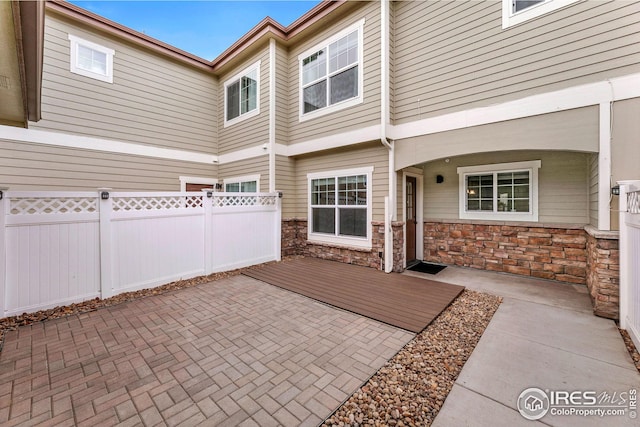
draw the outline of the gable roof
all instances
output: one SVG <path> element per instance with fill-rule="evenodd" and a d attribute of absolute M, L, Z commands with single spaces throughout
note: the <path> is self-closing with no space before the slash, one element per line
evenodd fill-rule
<path fill-rule="evenodd" d="M 324 0 L 292 23 L 286 27 L 267 16 L 243 36 L 212 61 L 197 56 L 113 21 L 63 0 L 47 0 L 47 10 L 52 11 L 66 17 L 151 50 L 157 53 L 179 61 L 194 67 L 212 72 L 219 70 L 243 52 L 264 38 L 276 38 L 286 43 L 293 38 L 301 34 L 319 20 L 346 3 L 346 0 Z"/>

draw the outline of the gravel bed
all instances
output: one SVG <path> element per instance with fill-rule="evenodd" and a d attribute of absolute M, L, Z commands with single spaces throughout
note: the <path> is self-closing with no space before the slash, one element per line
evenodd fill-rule
<path fill-rule="evenodd" d="M 640 354 L 637 349 L 634 343 L 631 339 L 627 331 L 622 329 L 618 329 L 624 341 L 628 351 L 633 361 L 635 366 L 640 374 Z"/>
<path fill-rule="evenodd" d="M 325 421 L 324 426 L 430 426 L 451 389 L 463 366 L 471 354 L 503 298 L 482 293 L 466 290 L 428 326 L 390 360 Z"/>

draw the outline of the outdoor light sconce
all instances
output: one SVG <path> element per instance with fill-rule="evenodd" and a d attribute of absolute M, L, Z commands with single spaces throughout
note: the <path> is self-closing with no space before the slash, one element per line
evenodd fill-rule
<path fill-rule="evenodd" d="M 438 183 L 439 184 L 444 182 L 444 177 L 441 175 L 437 175 L 436 178 L 436 183 Z"/>
<path fill-rule="evenodd" d="M 617 185 L 611 188 L 611 194 L 614 195 L 619 196 L 620 194 L 620 187 L 621 186 Z"/>
<path fill-rule="evenodd" d="M 102 191 L 100 194 L 101 199 L 104 200 L 108 200 L 110 196 L 108 191 Z"/>
<path fill-rule="evenodd" d="M 282 198 L 283 197 L 283 193 L 284 192 L 280 191 L 278 193 L 278 198 Z"/>
<path fill-rule="evenodd" d="M 216 183 L 215 186 L 215 190 L 219 191 L 222 190 L 223 187 L 221 183 Z"/>

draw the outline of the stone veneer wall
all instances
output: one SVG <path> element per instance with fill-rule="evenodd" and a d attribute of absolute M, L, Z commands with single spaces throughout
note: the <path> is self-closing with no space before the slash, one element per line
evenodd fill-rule
<path fill-rule="evenodd" d="M 586 233 L 582 226 L 573 227 L 541 224 L 529 225 L 518 223 L 453 221 L 425 221 L 424 228 L 424 259 L 428 261 L 502 272 L 579 284 L 586 284 L 587 270 Z"/>
<path fill-rule="evenodd" d="M 378 269 L 382 269 L 383 258 L 379 255 L 384 253 L 384 222 L 372 221 L 372 249 L 336 246 L 323 243 L 314 243 L 307 240 L 307 219 L 292 218 L 282 220 L 282 256 L 301 255 L 326 259 L 352 264 L 370 267 Z M 392 225 L 394 237 L 394 271 L 403 271 L 403 256 L 404 246 L 403 227 L 404 223 L 395 221 Z"/>
<path fill-rule="evenodd" d="M 620 282 L 619 259 L 619 232 L 600 231 L 588 225 L 585 229 L 587 233 L 587 285 L 594 310 L 596 315 L 613 319 L 619 319 L 619 286 Z"/>

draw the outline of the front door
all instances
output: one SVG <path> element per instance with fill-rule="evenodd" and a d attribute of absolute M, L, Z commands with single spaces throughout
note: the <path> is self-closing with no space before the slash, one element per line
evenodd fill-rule
<path fill-rule="evenodd" d="M 186 183 L 186 191 L 189 192 L 200 191 L 204 189 L 211 189 L 213 188 L 213 184 L 200 184 Z"/>
<path fill-rule="evenodd" d="M 407 264 L 416 259 L 416 227 L 417 223 L 416 216 L 416 178 L 407 176 L 406 179 L 406 201 L 405 199 L 406 207 L 406 258 Z"/>

